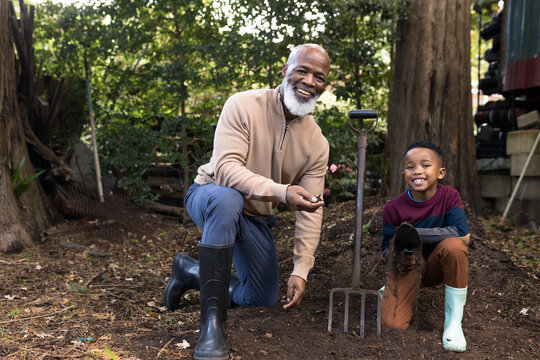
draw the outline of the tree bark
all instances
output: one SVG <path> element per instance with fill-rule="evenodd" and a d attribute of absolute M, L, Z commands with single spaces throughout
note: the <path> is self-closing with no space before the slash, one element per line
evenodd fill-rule
<path fill-rule="evenodd" d="M 390 156 L 389 183 L 388 195 L 395 197 L 407 188 L 402 175 L 404 153 L 408 145 L 414 141 L 425 140 L 438 144 L 443 150 L 447 172 L 445 183 L 454 187 L 460 191 L 462 198 L 474 206 L 479 203 L 472 112 L 472 100 L 470 78 L 470 0 L 411 0 L 409 7 L 409 16 L 398 24 L 397 30 L 399 41 L 396 47 L 394 68 L 395 72 L 389 110 L 387 144 Z"/>
<path fill-rule="evenodd" d="M 8 0 L 0 0 L 0 65 L 0 118 L 0 252 L 11 252 L 19 250 L 32 243 L 32 239 L 38 236 L 40 232 L 52 222 L 55 212 L 51 203 L 36 179 L 27 191 L 17 198 L 12 183 L 13 173 L 24 155 L 26 159 L 21 177 L 25 178 L 35 172 L 29 159 L 26 143 L 24 125 L 28 120 L 25 104 L 19 103 L 17 93 L 17 75 L 19 71 L 14 54 L 14 47 L 8 27 Z"/>

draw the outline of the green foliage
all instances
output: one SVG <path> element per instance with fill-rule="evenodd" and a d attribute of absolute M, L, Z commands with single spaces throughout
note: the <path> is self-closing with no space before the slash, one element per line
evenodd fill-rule
<path fill-rule="evenodd" d="M 327 196 L 330 198 L 330 202 L 344 201 L 354 198 L 357 190 L 357 178 L 356 173 L 353 169 L 341 164 L 331 164 L 326 175 L 326 186 Z"/>
<path fill-rule="evenodd" d="M 25 191 L 27 191 L 31 184 L 32 180 L 38 177 L 46 171 L 42 170 L 37 172 L 26 178 L 22 178 L 22 171 L 25 161 L 26 157 L 24 155 L 20 162 L 13 175 L 13 186 L 15 194 L 17 198 L 21 196 Z"/>
<path fill-rule="evenodd" d="M 109 356 L 112 360 L 116 360 L 117 358 L 115 354 L 106 346 L 105 347 L 105 351 Z"/>
<path fill-rule="evenodd" d="M 8 313 L 7 314 L 6 316 L 10 318 L 14 317 L 19 314 L 23 312 L 23 310 L 17 308 L 13 310 Z"/>
<path fill-rule="evenodd" d="M 347 115 L 351 108 L 341 104 L 328 107 L 319 107 L 315 115 L 323 132 L 328 140 L 330 145 L 329 168 L 326 178 L 326 186 L 330 191 L 328 196 L 331 202 L 347 200 L 355 198 L 357 185 L 358 139 L 357 135 L 349 126 Z M 368 134 L 368 148 L 367 148 L 365 169 L 368 175 L 373 175 L 366 177 L 366 194 L 377 194 L 380 190 L 377 180 L 384 176 L 385 171 L 384 160 L 384 142 L 385 138 L 384 121 L 381 119 L 376 129 Z M 370 121 L 365 123 L 363 128 L 370 128 L 374 124 Z M 331 172 L 332 165 L 337 166 L 337 171 Z M 354 124 L 357 129 L 361 129 L 359 124 Z M 352 171 L 345 171 L 345 169 L 352 169 Z"/>
<path fill-rule="evenodd" d="M 69 286 L 69 291 L 75 292 L 78 293 L 85 293 L 88 291 L 88 287 L 81 285 L 73 283 L 72 282 Z"/>
<path fill-rule="evenodd" d="M 2 327 L 0 327 L 0 340 L 6 340 L 8 337 L 9 329 Z"/>
<path fill-rule="evenodd" d="M 99 145 L 100 153 L 103 158 L 101 163 L 106 172 L 110 172 L 117 181 L 117 186 L 127 192 L 133 199 L 137 203 L 154 200 L 158 197 L 151 193 L 149 185 L 145 182 L 142 176 L 147 169 L 151 166 L 156 156 L 156 152 L 159 145 L 159 138 L 158 133 L 143 126 L 134 125 L 126 119 L 122 121 L 115 122 L 111 125 L 105 127 L 100 130 Z"/>
<path fill-rule="evenodd" d="M 317 28 L 321 31 L 322 14 L 317 14 L 317 8 L 309 1 L 267 0 L 257 1 L 249 0 L 230 1 L 233 12 L 233 19 L 236 27 L 245 32 L 244 49 L 245 71 L 248 76 L 243 81 L 246 87 L 252 87 L 254 83 L 273 88 L 280 84 L 282 78 L 281 69 L 293 45 L 309 42 L 316 42 Z"/>
<path fill-rule="evenodd" d="M 92 95 L 98 134 L 98 143 L 103 168 L 117 179 L 118 186 L 128 191 L 136 202 L 156 200 L 142 176 L 157 156 L 178 170 L 183 179 L 192 179 L 198 166 L 209 159 L 212 147 L 213 131 L 224 102 L 234 92 L 256 87 L 275 87 L 282 81 L 281 68 L 292 46 L 306 42 L 321 43 L 333 58 L 329 89 L 337 98 L 334 103 L 318 111 L 316 116 L 330 143 L 331 164 L 340 164 L 356 170 L 356 136 L 348 129 L 346 112 L 354 108 L 371 108 L 379 110 L 382 121 L 378 132 L 369 137 L 368 169 L 382 173 L 382 146 L 390 77 L 390 47 L 393 40 L 393 22 L 402 15 L 402 2 L 397 0 L 353 1 L 324 0 L 315 2 L 276 0 L 187 0 L 183 1 L 113 0 L 86 5 L 66 6 L 46 1 L 36 8 L 36 56 L 43 61 L 43 73 L 59 78 L 84 79 L 83 56 L 87 58 L 91 72 Z M 350 198 L 353 178 L 346 176 L 333 181 L 334 192 L 342 192 L 340 198 Z M 87 115 L 79 111 L 70 116 L 79 125 L 86 122 Z M 84 94 L 74 91 L 82 105 L 86 101 Z M 63 151 L 69 148 L 69 140 L 56 147 Z M 68 133 L 80 136 L 81 125 Z M 54 140 L 62 140 L 59 134 Z"/>
<path fill-rule="evenodd" d="M 320 12 L 326 15 L 326 28 L 321 37 L 321 41 L 333 61 L 332 77 L 334 82 L 334 93 L 338 99 L 349 101 L 357 108 L 368 108 L 366 104 L 372 97 L 381 96 L 387 99 L 388 93 L 388 82 L 391 76 L 390 55 L 390 44 L 393 39 L 392 21 L 398 18 L 403 2 L 395 0 L 378 1 L 362 0 L 332 0 L 320 2 Z"/>
<path fill-rule="evenodd" d="M 368 232 L 370 230 L 372 223 L 372 219 L 370 219 L 369 222 L 366 223 L 362 225 L 362 232 Z"/>
<path fill-rule="evenodd" d="M 143 176 L 147 170 L 151 167 L 159 156 L 159 162 L 169 163 L 172 168 L 185 169 L 190 167 L 190 163 L 195 163 L 204 159 L 209 160 L 212 139 L 203 135 L 211 132 L 211 125 L 198 117 L 174 117 L 176 118 L 155 119 L 157 123 L 149 124 L 140 119 L 116 119 L 100 130 L 99 145 L 100 143 L 100 153 L 103 157 L 102 163 L 105 170 L 113 175 L 117 182 L 117 186 L 127 192 L 136 203 L 156 200 L 157 196 L 151 192 L 149 185 L 144 181 Z M 186 138 L 182 138 L 179 132 L 184 121 L 189 130 Z M 183 142 L 189 144 L 189 151 L 186 157 L 180 147 Z M 152 124 L 155 129 L 149 128 Z"/>

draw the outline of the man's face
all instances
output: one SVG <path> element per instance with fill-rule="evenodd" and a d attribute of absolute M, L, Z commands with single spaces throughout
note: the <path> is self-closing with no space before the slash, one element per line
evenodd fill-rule
<path fill-rule="evenodd" d="M 318 97 L 324 92 L 326 85 L 330 66 L 327 54 L 321 49 L 314 47 L 306 47 L 298 52 L 295 58 L 291 59 L 283 68 L 283 73 L 284 79 L 282 84 L 284 92 L 284 101 L 285 105 L 291 114 L 298 116 L 303 116 L 313 112 Z"/>

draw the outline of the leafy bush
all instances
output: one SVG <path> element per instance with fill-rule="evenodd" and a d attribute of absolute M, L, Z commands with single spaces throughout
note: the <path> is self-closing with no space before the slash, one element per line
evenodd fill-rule
<path fill-rule="evenodd" d="M 46 171 L 42 170 L 26 178 L 21 177 L 22 170 L 25 162 L 26 157 L 23 156 L 13 176 L 13 186 L 15 194 L 17 198 L 21 196 L 25 191 L 27 191 L 31 184 L 32 180 L 38 177 Z"/>
<path fill-rule="evenodd" d="M 350 129 L 347 118 L 348 110 L 346 109 L 347 105 L 334 105 L 326 108 L 319 108 L 315 116 L 330 146 L 329 166 L 326 178 L 327 199 L 331 202 L 343 201 L 355 198 L 356 194 L 358 147 L 358 141 L 357 134 Z M 376 129 L 368 134 L 368 146 L 366 156 L 366 194 L 372 195 L 380 192 L 381 179 L 384 174 L 384 144 L 385 136 L 384 125 L 380 124 Z M 371 126 L 367 121 L 365 127 Z"/>
<path fill-rule="evenodd" d="M 141 203 L 145 201 L 155 201 L 158 197 L 151 193 L 150 187 L 144 180 L 142 175 L 152 164 L 156 155 L 156 150 L 159 146 L 159 137 L 157 132 L 142 126 L 134 126 L 129 122 L 125 121 L 112 123 L 99 130 L 100 138 L 99 142 L 102 165 L 106 172 L 110 172 L 117 181 L 117 186 L 127 192 L 136 203 Z"/>
<path fill-rule="evenodd" d="M 342 164 L 331 164 L 328 168 L 325 181 L 325 195 L 329 202 L 336 202 L 348 200 L 355 198 L 357 182 L 356 172 Z"/>
<path fill-rule="evenodd" d="M 136 203 L 158 200 L 159 195 L 153 194 L 150 187 L 144 178 L 145 172 L 157 162 L 164 162 L 177 169 L 179 177 L 186 171 L 190 179 L 203 159 L 209 158 L 212 141 L 212 128 L 207 119 L 196 117 L 169 117 L 165 118 L 156 118 L 151 121 L 145 121 L 138 119 L 131 119 L 115 118 L 100 130 L 100 138 L 98 142 L 100 146 L 100 154 L 103 158 L 102 162 L 104 170 L 112 174 L 117 181 L 117 186 L 127 192 Z M 183 138 L 182 131 L 182 121 L 186 121 L 185 125 L 189 130 Z M 182 148 L 183 144 L 187 145 L 187 154 Z"/>

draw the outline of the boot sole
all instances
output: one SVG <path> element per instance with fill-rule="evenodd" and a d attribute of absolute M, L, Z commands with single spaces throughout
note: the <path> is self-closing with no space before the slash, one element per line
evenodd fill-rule
<path fill-rule="evenodd" d="M 194 360 L 226 360 L 230 359 L 230 357 L 228 353 L 227 355 L 223 356 L 212 356 L 208 357 L 199 355 L 194 355 Z"/>
<path fill-rule="evenodd" d="M 415 228 L 411 225 L 407 223 L 401 223 L 396 230 L 394 241 L 396 250 L 401 251 L 406 249 L 413 250 L 421 246 L 421 242 L 418 233 Z"/>

